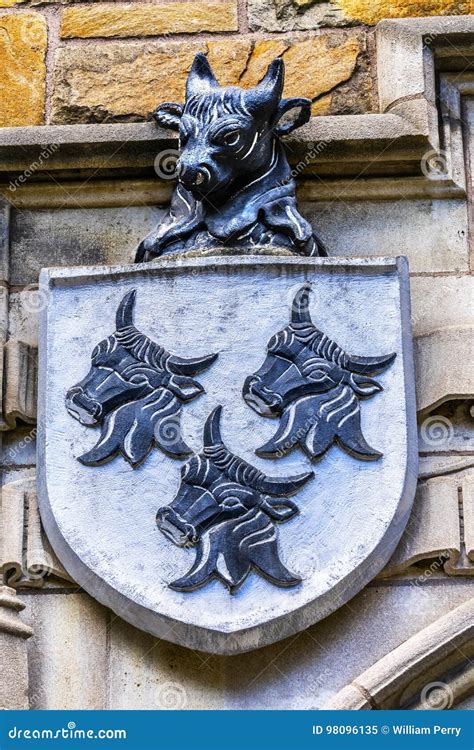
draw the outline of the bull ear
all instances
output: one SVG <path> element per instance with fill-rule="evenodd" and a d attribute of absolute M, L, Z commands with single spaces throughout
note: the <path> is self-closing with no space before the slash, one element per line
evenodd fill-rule
<path fill-rule="evenodd" d="M 153 119 L 162 127 L 177 131 L 179 130 L 180 120 L 183 113 L 183 106 L 177 103 L 165 102 L 157 107 L 157 108 L 152 114 Z"/>
<path fill-rule="evenodd" d="M 202 95 L 219 86 L 219 84 L 213 73 L 209 61 L 203 53 L 198 53 L 195 57 L 186 82 L 186 100 L 196 95 Z"/>
<path fill-rule="evenodd" d="M 306 98 L 292 98 L 282 100 L 279 105 L 273 122 L 272 129 L 276 136 L 281 136 L 286 135 L 307 122 L 311 116 L 311 101 Z"/>

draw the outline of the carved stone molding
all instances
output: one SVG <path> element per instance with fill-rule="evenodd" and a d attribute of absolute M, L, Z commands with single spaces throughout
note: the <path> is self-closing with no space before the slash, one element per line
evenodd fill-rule
<path fill-rule="evenodd" d="M 453 326 L 434 331 L 416 338 L 414 344 L 416 368 L 417 407 L 420 418 L 425 416 L 444 403 L 453 400 L 474 400 L 474 369 L 468 364 L 472 362 L 474 351 L 474 326 Z"/>
<path fill-rule="evenodd" d="M 52 576 L 68 581 L 72 581 L 64 570 L 51 548 L 42 528 L 36 498 L 36 477 L 31 477 L 2 486 L 0 500 L 0 574 L 5 582 L 11 587 L 21 586 L 38 588 L 43 586 L 47 577 Z"/>
<path fill-rule="evenodd" d="M 407 174 L 409 169 L 420 171 L 420 163 L 427 150 L 440 148 L 441 141 L 437 113 L 435 69 L 454 70 L 473 56 L 474 16 L 395 20 L 382 21 L 377 27 L 378 83 L 381 110 L 379 114 L 326 116 L 312 118 L 297 134 L 286 139 L 295 164 L 303 163 L 305 173 L 342 177 L 370 169 L 370 174 Z M 177 139 L 164 128 L 157 129 L 152 123 L 115 124 L 5 128 L 0 133 L 0 161 L 3 175 L 28 169 L 45 147 L 53 143 L 59 146 L 49 157 L 44 170 L 100 169 L 107 163 L 107 169 L 150 169 L 157 153 L 177 146 Z M 13 203 L 31 188 L 20 186 L 15 192 L 4 189 L 4 196 Z M 456 188 L 456 171 L 444 176 L 444 182 Z"/>
<path fill-rule="evenodd" d="M 9 227 L 10 211 L 8 206 L 0 204 L 0 358 L 0 397 L 1 401 L 0 420 L 0 431 L 10 430 L 16 427 L 18 419 L 28 423 L 34 423 L 36 419 L 37 379 L 37 348 L 14 338 L 8 340 L 9 306 Z"/>
<path fill-rule="evenodd" d="M 449 708 L 473 693 L 473 687 L 471 659 L 474 652 L 474 599 L 470 599 L 409 639 L 384 657 L 336 694 L 324 708 L 346 710 L 400 709 Z M 440 705 L 431 705 L 434 699 Z M 437 696 L 431 691 L 438 689 Z"/>
<path fill-rule="evenodd" d="M 425 481 L 419 482 L 414 505 L 407 527 L 395 552 L 381 576 L 388 577 L 408 572 L 415 573 L 419 576 L 420 584 L 442 571 L 449 575 L 474 575 L 474 472 L 473 468 L 451 474 L 431 477 Z M 420 562 L 424 563 L 426 569 L 411 567 Z"/>
<path fill-rule="evenodd" d="M 29 709 L 28 698 L 28 670 L 26 644 L 26 640 L 33 635 L 33 630 L 20 619 L 19 613 L 24 609 L 25 605 L 17 599 L 15 590 L 7 586 L 0 586 L 0 650 L 1 658 L 0 681 L 0 709 Z"/>

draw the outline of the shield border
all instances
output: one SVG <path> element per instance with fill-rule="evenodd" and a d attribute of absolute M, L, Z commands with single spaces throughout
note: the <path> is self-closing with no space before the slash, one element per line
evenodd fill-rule
<path fill-rule="evenodd" d="M 246 255 L 229 257 L 223 254 L 198 258 L 163 258 L 152 263 L 113 267 L 105 266 L 43 269 L 40 276 L 40 294 L 46 299 L 54 286 L 74 286 L 100 278 L 118 280 L 144 274 L 148 276 L 168 271 L 189 271 L 204 267 L 284 265 L 298 267 L 304 272 L 317 270 L 347 272 L 363 266 L 371 273 L 398 273 L 400 281 L 401 340 L 403 349 L 407 435 L 407 462 L 404 485 L 396 512 L 385 534 L 376 547 L 351 575 L 349 584 L 345 578 L 324 595 L 324 606 L 321 597 L 293 611 L 279 616 L 268 622 L 237 630 L 214 630 L 176 620 L 136 603 L 131 608 L 129 599 L 104 581 L 85 565 L 62 536 L 49 503 L 46 477 L 45 448 L 46 379 L 48 356 L 47 326 L 49 305 L 44 305 L 40 315 L 38 413 L 38 501 L 43 524 L 51 545 L 70 576 L 94 598 L 131 624 L 160 638 L 194 649 L 217 654 L 234 654 L 254 650 L 300 632 L 331 614 L 361 591 L 380 571 L 390 559 L 406 526 L 414 499 L 418 475 L 418 457 L 415 390 L 408 262 L 404 255 L 395 258 L 377 257 L 305 258 L 275 255 Z"/>

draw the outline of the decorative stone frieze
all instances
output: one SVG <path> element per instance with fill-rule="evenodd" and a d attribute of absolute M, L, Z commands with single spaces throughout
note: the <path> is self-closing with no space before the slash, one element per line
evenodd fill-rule
<path fill-rule="evenodd" d="M 24 586 L 37 588 L 43 586 L 47 576 L 53 576 L 67 581 L 71 581 L 54 554 L 42 529 L 36 498 L 36 478 L 32 477 L 19 480 L 5 485 L 1 488 L 0 503 L 0 576 L 12 587 Z"/>

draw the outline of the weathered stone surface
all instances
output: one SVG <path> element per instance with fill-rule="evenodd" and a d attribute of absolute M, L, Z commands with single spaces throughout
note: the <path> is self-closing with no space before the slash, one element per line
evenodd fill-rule
<path fill-rule="evenodd" d="M 332 199 L 314 203 L 304 202 L 301 206 L 302 212 L 320 234 L 328 249 L 330 255 L 407 255 L 411 272 L 468 271 L 469 265 L 466 210 L 463 200 L 425 200 L 404 198 L 404 186 L 400 185 L 400 199 L 380 201 L 376 199 L 355 201 L 345 199 L 335 181 L 333 185 Z M 444 293 L 438 301 L 439 313 L 445 304 L 450 304 Z M 427 288 L 427 294 L 431 300 L 434 293 Z M 429 301 L 420 299 L 420 303 L 425 307 Z M 449 279 L 439 279 L 436 283 L 442 284 Z M 413 305 L 413 313 L 418 316 L 418 312 Z M 353 180 L 353 189 L 359 181 Z M 397 184 L 391 179 L 392 187 Z"/>
<path fill-rule="evenodd" d="M 2 62 L 0 68 L 0 89 L 2 93 L 0 100 L 0 127 L 27 125 L 37 125 L 43 123 L 45 91 L 45 79 L 46 73 L 45 58 L 47 42 L 47 27 L 44 17 L 37 13 L 26 13 L 15 15 L 0 15 L 0 58 Z"/>
<path fill-rule="evenodd" d="M 51 595 L 24 595 L 27 606 L 26 614 L 28 622 L 33 624 L 35 633 L 29 644 L 30 692 L 30 708 L 35 709 L 52 709 L 99 710 L 107 707 L 107 611 L 84 594 L 65 594 L 57 592 Z"/>
<path fill-rule="evenodd" d="M 29 705 L 28 696 L 28 671 L 26 639 L 30 638 L 33 634 L 33 630 L 20 619 L 19 613 L 25 606 L 16 596 L 16 591 L 6 586 L 0 586 L 0 652 L 1 658 L 0 681 L 0 710 L 28 709 Z"/>
<path fill-rule="evenodd" d="M 53 266 L 97 264 L 112 264 L 132 262 L 138 242 L 157 225 L 163 214 L 163 210 L 149 206 L 110 208 L 90 208 L 78 210 L 82 201 L 79 196 L 77 208 L 49 210 L 34 212 L 13 212 L 11 232 L 11 283 L 18 286 L 37 283 L 41 267 Z M 30 311 L 34 315 L 38 310 L 34 304 Z"/>
<path fill-rule="evenodd" d="M 254 44 L 249 39 L 160 43 L 156 42 L 121 44 L 90 44 L 85 55 L 82 48 L 59 48 L 56 57 L 52 120 L 57 123 L 123 120 L 143 120 L 161 101 L 183 101 L 186 78 L 196 52 L 207 52 L 217 79 L 225 85 L 255 85 L 263 77 L 269 63 L 275 56 L 282 55 L 286 65 L 285 96 L 306 96 L 314 100 L 347 81 L 351 77 L 364 50 L 361 36 L 348 32 L 341 35 L 323 34 L 317 37 L 291 43 L 281 39 L 258 41 Z M 358 66 L 361 88 L 372 89 L 365 61 Z M 334 101 L 346 111 L 359 110 L 365 105 L 343 102 L 342 96 L 332 102 L 331 112 L 335 111 Z M 351 94 L 354 101 L 363 95 Z"/>
<path fill-rule="evenodd" d="M 338 0 L 338 4 L 347 18 L 369 24 L 375 24 L 386 18 L 399 18 L 467 14 L 472 13 L 472 6 L 469 0 L 344 0 Z"/>
<path fill-rule="evenodd" d="M 391 560 L 383 572 L 384 577 L 405 572 L 411 566 L 424 560 L 424 568 L 420 565 L 417 570 L 417 580 L 419 584 L 424 583 L 443 570 L 450 575 L 469 575 L 474 573 L 474 562 L 469 560 L 470 544 L 474 536 L 474 522 L 472 518 L 472 511 L 474 504 L 472 489 L 473 471 L 468 471 L 433 477 L 419 484 L 413 510 L 406 530 Z M 460 524 L 460 512 L 464 518 L 464 530 Z"/>
<path fill-rule="evenodd" d="M 421 335 L 446 326 L 469 325 L 473 324 L 472 300 L 474 299 L 474 277 L 469 275 L 440 277 L 415 277 L 411 279 L 412 319 L 414 336 Z"/>
<path fill-rule="evenodd" d="M 410 709 L 415 710 L 433 708 L 430 702 L 428 688 L 433 687 L 434 676 L 438 677 L 438 688 L 442 688 L 439 699 L 443 705 L 437 707 L 450 709 L 455 701 L 468 695 L 472 686 L 472 670 L 470 658 L 474 650 L 474 599 L 471 599 L 422 630 L 383 658 L 354 680 L 354 684 L 360 689 L 360 696 L 370 697 L 372 708 L 379 709 Z M 329 704 L 326 708 L 354 708 L 354 705 L 344 705 L 344 699 L 348 697 L 346 691 L 344 696 L 336 695 L 334 703 Z M 466 683 L 458 677 L 463 672 Z M 349 695 L 351 704 L 353 696 Z"/>
<path fill-rule="evenodd" d="M 249 24 L 252 31 L 287 31 L 316 29 L 326 26 L 341 26 L 346 25 L 348 21 L 338 3 L 328 2 L 317 0 L 249 0 L 248 6 Z"/>
<path fill-rule="evenodd" d="M 111 623 L 108 668 L 108 684 L 110 699 L 110 707 L 116 710 L 139 710 L 145 707 L 151 710 L 216 710 L 225 708 L 225 685 L 224 662 L 220 657 L 207 655 L 178 646 L 139 631 L 115 616 Z"/>
<path fill-rule="evenodd" d="M 319 709 L 347 684 L 409 638 L 474 595 L 474 583 L 431 582 L 417 583 L 415 579 L 406 579 L 397 586 L 379 585 L 368 587 L 347 605 L 325 620 L 294 637 L 252 653 L 229 657 L 211 657 L 168 644 L 138 631 L 117 618 L 110 623 L 109 657 L 106 646 L 106 612 L 85 594 L 29 593 L 24 596 L 28 621 L 34 623 L 35 637 L 29 640 L 31 707 L 39 709 L 83 709 L 87 708 L 130 709 L 170 708 L 285 709 Z"/>
<path fill-rule="evenodd" d="M 457 326 L 443 328 L 417 338 L 414 343 L 416 368 L 417 402 L 418 411 L 427 413 L 436 407 L 449 400 L 462 400 L 466 399 L 470 401 L 474 400 L 474 370 L 468 365 L 474 361 L 474 326 Z"/>
<path fill-rule="evenodd" d="M 133 4 L 104 3 L 90 7 L 83 6 L 68 8 L 63 12 L 60 35 L 64 38 L 116 37 L 134 37 L 181 33 L 196 33 L 206 31 L 234 31 L 238 30 L 237 7 L 235 0 L 222 2 L 171 2 L 154 5 L 137 3 Z"/>

